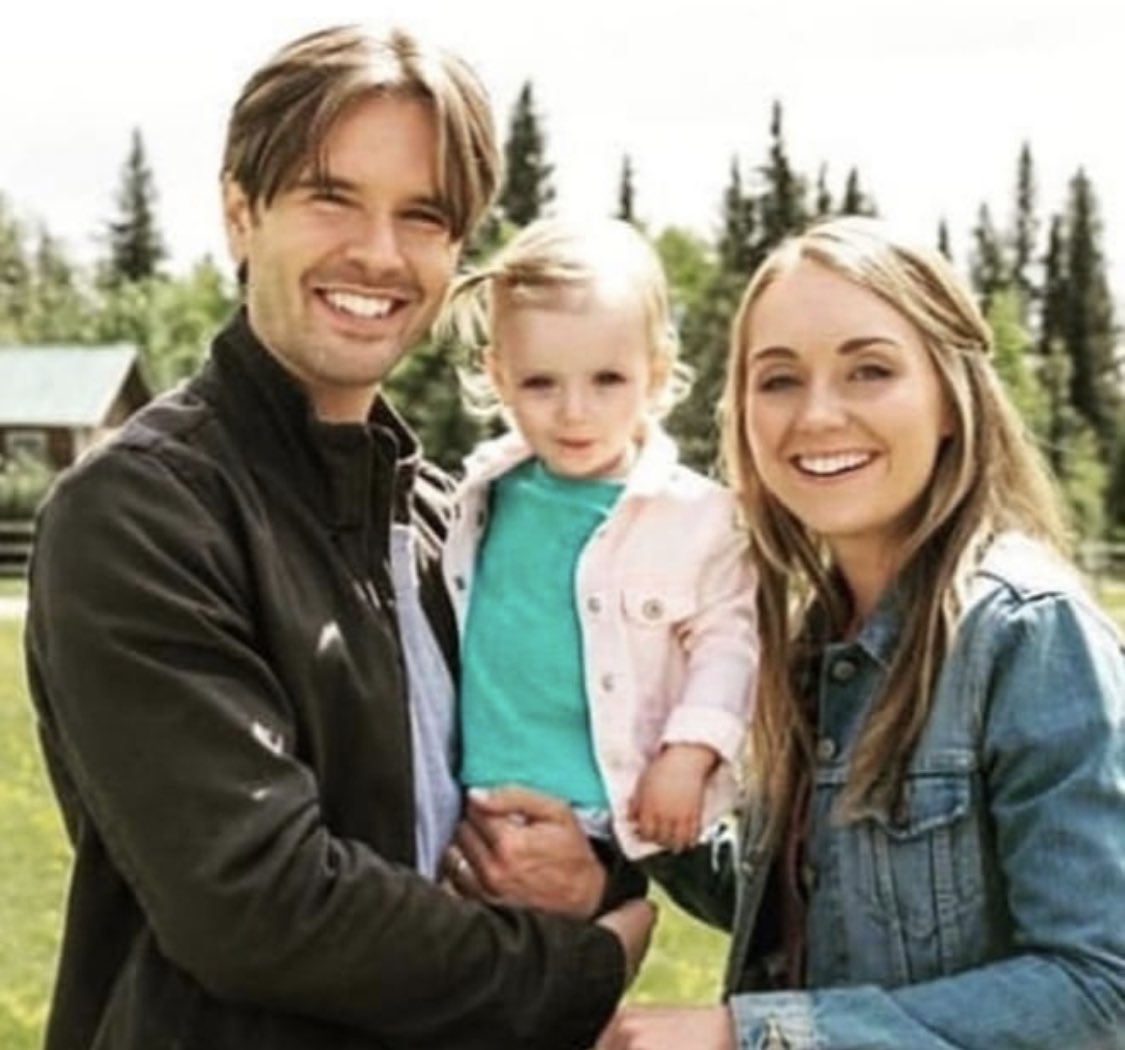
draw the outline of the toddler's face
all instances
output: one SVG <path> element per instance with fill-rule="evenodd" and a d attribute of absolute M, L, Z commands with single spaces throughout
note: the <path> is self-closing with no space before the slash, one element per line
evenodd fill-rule
<path fill-rule="evenodd" d="M 505 305 L 496 316 L 490 371 L 500 396 L 527 442 L 552 473 L 572 478 L 610 478 L 628 472 L 645 416 L 649 413 L 662 380 L 655 369 L 644 308 L 638 295 L 595 288 L 551 301 Z"/>

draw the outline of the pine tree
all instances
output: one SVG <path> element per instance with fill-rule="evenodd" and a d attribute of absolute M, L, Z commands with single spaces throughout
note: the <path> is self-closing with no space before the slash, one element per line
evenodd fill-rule
<path fill-rule="evenodd" d="M 1064 337 L 1064 323 L 1067 305 L 1066 250 L 1063 217 L 1055 215 L 1050 219 L 1046 254 L 1044 260 L 1040 308 L 1038 349 L 1041 355 L 1045 357 L 1055 348 L 1061 350 Z"/>
<path fill-rule="evenodd" d="M 819 168 L 816 186 L 815 205 L 815 214 L 817 218 L 823 218 L 832 214 L 833 208 L 832 196 L 827 184 L 827 166 L 823 163 Z"/>
<path fill-rule="evenodd" d="M 759 258 L 758 240 L 759 236 L 757 208 L 754 199 L 744 191 L 739 161 L 736 156 L 731 162 L 730 180 L 724 193 L 721 212 L 721 228 L 718 245 L 718 252 L 721 271 L 747 280 L 754 269 Z"/>
<path fill-rule="evenodd" d="M 1067 296 L 1065 242 L 1062 216 L 1056 215 L 1050 219 L 1047 252 L 1044 259 L 1044 271 L 1037 348 L 1041 360 L 1040 375 L 1047 394 L 1048 416 L 1045 435 L 1049 462 L 1057 475 L 1061 477 L 1065 471 L 1063 461 L 1068 439 L 1074 429 L 1074 421 L 1079 419 L 1071 403 L 1072 368 L 1064 342 L 1064 322 Z"/>
<path fill-rule="evenodd" d="M 111 286 L 126 282 L 134 282 L 158 276 L 160 265 L 166 257 L 166 251 L 156 220 L 156 192 L 153 174 L 148 164 L 140 129 L 134 128 L 130 150 L 122 171 L 121 182 L 117 197 L 118 217 L 108 225 L 109 254 L 105 266 L 105 281 Z"/>
<path fill-rule="evenodd" d="M 681 456 L 685 463 L 705 473 L 714 473 L 719 457 L 718 407 L 724 383 L 731 320 L 746 279 L 717 269 L 701 296 L 685 313 L 680 327 L 683 358 L 693 372 L 693 380 L 689 395 L 675 408 L 668 421 L 669 429 L 678 441 Z"/>
<path fill-rule="evenodd" d="M 1038 235 L 1038 219 L 1036 213 L 1036 202 L 1037 190 L 1033 163 L 1029 145 L 1025 141 L 1021 147 L 1018 164 L 1015 207 L 1011 237 L 1011 280 L 1020 298 L 1022 321 L 1027 322 L 1033 302 L 1037 295 L 1034 270 Z"/>
<path fill-rule="evenodd" d="M 1034 434 L 1047 440 L 1050 422 L 1047 393 L 1039 379 L 1037 368 L 1039 364 L 1038 355 L 1033 355 L 1033 342 L 1022 321 L 1020 296 L 1016 288 L 1004 288 L 993 295 L 986 317 L 993 336 L 993 359 L 995 367 L 1021 417 Z"/>
<path fill-rule="evenodd" d="M 1114 354 L 1115 342 L 1113 311 L 1101 241 L 1101 225 L 1095 193 L 1087 175 L 1080 169 L 1071 181 L 1066 218 L 1066 290 L 1061 329 L 1064 343 L 1073 367 L 1072 403 L 1094 429 L 1104 455 L 1110 457 L 1115 453 L 1120 425 L 1121 397 Z"/>
<path fill-rule="evenodd" d="M 618 207 L 615 218 L 631 223 L 636 221 L 634 208 L 635 200 L 635 193 L 632 162 L 629 155 L 625 154 L 623 158 L 618 193 Z"/>
<path fill-rule="evenodd" d="M 939 221 L 937 239 L 937 249 L 947 260 L 952 261 L 952 253 L 950 237 L 947 221 L 943 216 Z"/>
<path fill-rule="evenodd" d="M 987 312 L 993 296 L 1000 290 L 1009 286 L 1011 279 L 1002 241 L 992 219 L 988 204 L 982 204 L 979 209 L 977 223 L 972 231 L 973 245 L 970 255 L 970 281 L 980 301 L 982 309 Z"/>
<path fill-rule="evenodd" d="M 1044 392 L 1046 427 L 1043 435 L 1046 457 L 1059 484 L 1078 532 L 1085 537 L 1100 537 L 1104 531 L 1106 498 L 1110 472 L 1099 453 L 1097 438 L 1091 426 L 1074 407 L 1070 398 L 1073 367 L 1069 356 L 1061 340 L 1054 340 L 1040 355 L 1039 380 Z"/>
<path fill-rule="evenodd" d="M 839 215 L 849 215 L 872 216 L 877 215 L 877 208 L 873 199 L 862 189 L 857 168 L 853 167 L 849 170 L 846 180 L 844 193 L 840 204 Z"/>
<path fill-rule="evenodd" d="M 511 119 L 509 135 L 505 145 L 506 178 L 497 201 L 503 216 L 517 227 L 525 226 L 543 214 L 545 208 L 554 198 L 554 191 L 549 181 L 553 168 L 545 160 L 545 138 L 535 106 L 531 81 L 524 83 L 516 102 Z"/>
<path fill-rule="evenodd" d="M 485 423 L 469 412 L 463 403 L 460 380 L 457 370 L 455 348 L 439 340 L 430 340 L 410 352 L 400 363 L 386 382 L 388 396 L 418 436 L 429 459 L 450 472 L 458 472 L 465 456 L 485 434 Z"/>
<path fill-rule="evenodd" d="M 763 255 L 793 233 L 801 229 L 807 220 L 804 180 L 792 170 L 784 144 L 782 106 L 775 100 L 771 111 L 769 159 L 760 170 L 764 186 L 758 205 L 761 222 L 762 243 L 760 247 Z"/>
<path fill-rule="evenodd" d="M 738 158 L 731 161 L 730 178 L 722 199 L 720 231 L 714 267 L 701 263 L 693 268 L 698 275 L 707 275 L 702 285 L 686 303 L 680 328 L 684 360 L 693 371 L 694 379 L 689 394 L 669 417 L 669 428 L 679 442 L 681 455 L 685 462 L 703 472 L 712 472 L 717 464 L 719 443 L 717 408 L 723 385 L 731 319 L 742 291 L 763 254 L 758 217 L 758 201 L 745 191 Z"/>

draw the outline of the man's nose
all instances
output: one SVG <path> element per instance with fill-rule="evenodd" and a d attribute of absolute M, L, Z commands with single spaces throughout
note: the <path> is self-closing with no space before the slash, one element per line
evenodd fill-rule
<path fill-rule="evenodd" d="M 402 251 L 397 223 L 391 215 L 369 215 L 356 219 L 356 228 L 349 244 L 348 253 L 349 257 L 361 262 L 370 269 L 377 270 L 396 267 L 402 264 Z"/>

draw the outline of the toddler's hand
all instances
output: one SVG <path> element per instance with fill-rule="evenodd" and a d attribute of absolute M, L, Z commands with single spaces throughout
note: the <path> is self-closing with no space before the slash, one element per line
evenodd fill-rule
<path fill-rule="evenodd" d="M 707 778 L 718 763 L 719 757 L 709 746 L 692 744 L 673 744 L 665 747 L 642 773 L 630 805 L 630 813 L 639 836 L 674 851 L 686 850 L 698 841 L 701 831 L 701 816 L 703 796 Z"/>

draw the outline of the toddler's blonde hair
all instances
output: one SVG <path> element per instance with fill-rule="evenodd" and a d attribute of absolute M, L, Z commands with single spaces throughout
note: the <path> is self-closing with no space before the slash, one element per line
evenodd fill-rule
<path fill-rule="evenodd" d="M 692 373 L 679 359 L 679 342 L 672 316 L 667 283 L 659 257 L 649 242 L 631 224 L 611 219 L 578 222 L 554 218 L 537 220 L 524 228 L 485 264 L 460 276 L 452 284 L 437 328 L 440 334 L 455 341 L 466 353 L 469 366 L 460 372 L 467 405 L 480 414 L 493 415 L 503 407 L 483 365 L 488 354 L 495 354 L 497 319 L 505 311 L 527 308 L 565 308 L 569 292 L 595 288 L 631 292 L 638 296 L 643 307 L 654 372 L 661 380 L 652 406 L 656 416 L 664 415 L 687 393 Z"/>

